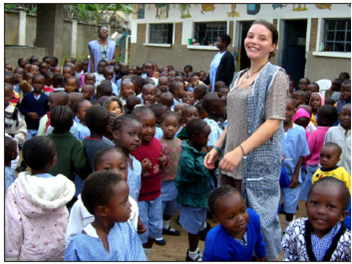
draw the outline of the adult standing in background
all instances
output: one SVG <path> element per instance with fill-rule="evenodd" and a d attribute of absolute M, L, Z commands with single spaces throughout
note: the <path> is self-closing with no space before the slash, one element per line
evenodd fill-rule
<path fill-rule="evenodd" d="M 217 37 L 216 47 L 220 50 L 215 56 L 210 66 L 210 73 L 208 77 L 204 82 L 206 84 L 211 84 L 211 92 L 214 92 L 214 86 L 217 81 L 223 81 L 228 87 L 233 79 L 234 69 L 234 58 L 232 54 L 227 50 L 227 48 L 231 41 L 231 37 L 226 34 L 222 34 Z"/>
<path fill-rule="evenodd" d="M 231 185 L 240 190 L 248 207 L 252 209 L 260 216 L 261 230 L 265 240 L 267 255 L 270 262 L 277 259 L 281 250 L 281 228 L 277 210 L 280 199 L 280 189 L 279 182 L 282 160 L 282 144 L 283 128 L 281 122 L 285 119 L 286 103 L 289 84 L 287 75 L 282 68 L 272 64 L 268 61 L 276 49 L 278 38 L 278 32 L 274 25 L 264 20 L 257 20 L 252 25 L 247 34 L 244 44 L 247 55 L 251 62 L 250 67 L 236 74 L 230 86 L 230 90 L 227 96 L 227 110 L 228 124 L 222 135 L 213 148 L 206 156 L 204 160 L 204 166 L 209 169 L 213 169 L 215 161 L 219 158 L 222 145 L 226 135 L 225 154 L 218 166 L 222 170 L 221 185 Z"/>
<path fill-rule="evenodd" d="M 103 26 L 98 29 L 98 32 L 99 38 L 100 39 L 91 41 L 88 43 L 88 47 L 90 52 L 90 58 L 88 68 L 88 72 L 96 72 L 98 63 L 102 59 L 107 61 L 109 65 L 114 65 L 116 62 L 116 51 L 117 53 L 116 46 L 117 46 L 116 42 L 108 40 L 109 34 L 109 29 Z"/>

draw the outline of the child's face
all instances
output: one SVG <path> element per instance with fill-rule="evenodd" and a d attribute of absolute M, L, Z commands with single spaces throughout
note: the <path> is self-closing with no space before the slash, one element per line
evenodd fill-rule
<path fill-rule="evenodd" d="M 300 90 L 306 91 L 308 86 L 308 81 L 305 79 L 300 79 L 298 87 Z"/>
<path fill-rule="evenodd" d="M 32 84 L 33 80 L 33 74 L 29 73 L 26 73 L 24 76 L 24 81 L 25 79 L 28 83 Z"/>
<path fill-rule="evenodd" d="M 94 89 L 92 89 L 88 87 L 86 87 L 85 84 L 82 88 L 81 93 L 83 94 L 84 98 L 84 99 L 91 100 L 91 99 L 94 95 Z"/>
<path fill-rule="evenodd" d="M 330 89 L 333 91 L 339 91 L 340 86 L 339 83 L 334 80 L 333 79 Z"/>
<path fill-rule="evenodd" d="M 152 65 L 148 64 L 144 66 L 144 72 L 148 75 L 146 76 L 150 77 L 150 73 L 154 70 L 153 69 Z"/>
<path fill-rule="evenodd" d="M 126 160 L 124 156 L 120 153 L 116 151 L 109 151 L 101 156 L 99 161 L 96 167 L 96 171 L 100 171 L 104 170 L 111 171 L 117 174 L 121 175 L 122 178 L 127 182 L 128 175 L 127 170 L 128 169 Z"/>
<path fill-rule="evenodd" d="M 303 96 L 302 96 L 298 94 L 294 93 L 293 92 L 292 97 L 295 101 L 295 103 L 296 107 L 301 104 L 305 104 L 306 102 L 306 100 L 304 100 Z"/>
<path fill-rule="evenodd" d="M 292 94 L 294 90 L 295 87 L 292 80 L 290 80 L 289 83 L 289 92 Z"/>
<path fill-rule="evenodd" d="M 339 188 L 335 185 L 320 184 L 315 186 L 311 191 L 311 192 L 306 203 L 306 209 L 308 218 L 313 227 L 313 231 L 312 233 L 316 235 L 320 238 L 324 237 L 339 221 L 343 222 L 347 215 L 347 211 L 343 210 L 343 197 L 341 192 Z"/>
<path fill-rule="evenodd" d="M 31 64 L 25 64 L 23 67 L 25 73 L 29 73 L 31 68 Z"/>
<path fill-rule="evenodd" d="M 119 222 L 124 223 L 122 222 L 127 222 L 128 220 L 131 215 L 132 210 L 131 209 L 131 204 L 129 201 L 129 187 L 126 181 L 121 181 L 115 185 L 112 189 L 112 193 L 110 197 L 109 196 L 109 200 L 106 211 L 108 213 L 106 217 L 108 221 L 112 223 Z"/>
<path fill-rule="evenodd" d="M 293 116 L 294 116 L 296 112 L 295 109 L 295 105 L 293 101 L 294 100 L 287 100 L 286 105 L 285 122 L 286 123 L 292 122 Z"/>
<path fill-rule="evenodd" d="M 47 78 L 46 76 L 45 81 L 46 86 L 51 86 L 52 84 L 52 78 L 48 77 Z"/>
<path fill-rule="evenodd" d="M 183 102 L 189 104 L 189 105 L 193 105 L 195 103 L 195 99 L 194 94 L 193 92 L 185 92 L 183 95 Z"/>
<path fill-rule="evenodd" d="M 37 57 L 32 57 L 32 65 L 34 65 L 38 66 L 40 62 L 39 61 Z"/>
<path fill-rule="evenodd" d="M 94 79 L 96 79 L 94 74 L 89 74 L 85 76 L 85 83 L 88 85 L 94 85 L 96 80 Z"/>
<path fill-rule="evenodd" d="M 222 96 L 226 97 L 229 91 L 229 89 L 224 87 L 220 88 L 219 87 L 218 91 L 220 95 L 219 97 L 224 97 Z"/>
<path fill-rule="evenodd" d="M 166 139 L 173 139 L 175 135 L 179 128 L 179 118 L 178 118 L 174 115 L 168 115 L 168 116 L 164 118 L 163 122 L 161 124 L 161 128 Z"/>
<path fill-rule="evenodd" d="M 184 121 L 186 124 L 191 120 L 200 116 L 199 115 L 197 108 L 193 107 L 189 109 L 188 110 L 184 115 L 183 117 Z"/>
<path fill-rule="evenodd" d="M 104 78 L 109 80 L 111 81 L 113 79 L 114 73 L 113 69 L 109 67 L 109 68 L 106 67 L 104 71 Z"/>
<path fill-rule="evenodd" d="M 103 74 L 104 72 L 104 68 L 109 65 L 105 64 L 107 63 L 99 62 L 101 63 L 98 63 L 97 67 L 97 71 L 99 74 Z"/>
<path fill-rule="evenodd" d="M 197 82 L 199 81 L 199 77 L 197 76 L 195 76 L 191 78 L 191 82 L 190 82 L 193 88 L 194 87 L 198 84 Z"/>
<path fill-rule="evenodd" d="M 118 102 L 116 101 L 112 101 L 109 105 L 108 109 L 109 111 L 110 112 L 118 114 L 121 114 L 122 112 L 122 111 Z"/>
<path fill-rule="evenodd" d="M 89 63 L 85 61 L 83 62 L 82 63 L 82 69 L 84 73 L 86 73 L 88 69 L 88 65 Z"/>
<path fill-rule="evenodd" d="M 191 139 L 194 142 L 197 149 L 201 149 L 203 147 L 207 146 L 209 134 L 210 134 L 211 130 L 209 125 L 206 125 L 203 129 L 201 133 L 197 135 L 193 135 Z"/>
<path fill-rule="evenodd" d="M 313 112 L 317 110 L 321 105 L 321 99 L 319 95 L 315 94 L 311 96 L 310 105 L 313 111 Z"/>
<path fill-rule="evenodd" d="M 351 129 L 351 108 L 347 106 L 343 107 L 342 107 L 340 111 L 339 116 L 340 123 L 343 128 L 347 130 Z"/>
<path fill-rule="evenodd" d="M 136 72 L 136 75 L 140 76 L 142 73 L 142 66 L 137 66 L 136 69 L 135 74 Z"/>
<path fill-rule="evenodd" d="M 130 84 L 125 84 L 121 87 L 121 91 L 120 92 L 124 99 L 125 99 L 129 96 L 134 94 L 135 93 L 134 86 L 131 82 Z"/>
<path fill-rule="evenodd" d="M 151 141 L 154 137 L 156 129 L 156 121 L 154 116 L 150 113 L 148 113 L 138 116 L 141 121 L 143 126 L 142 137 L 142 143 L 147 143 Z"/>
<path fill-rule="evenodd" d="M 45 83 L 45 79 L 43 77 L 39 76 L 40 77 L 33 78 L 33 84 L 34 92 L 39 93 L 41 92 L 44 87 Z"/>
<path fill-rule="evenodd" d="M 160 73 L 157 71 L 156 70 L 153 74 L 153 78 L 160 78 Z"/>
<path fill-rule="evenodd" d="M 157 90 L 155 86 L 153 85 L 147 85 L 142 88 L 142 97 L 144 101 L 145 105 L 149 106 L 155 103 L 157 94 Z"/>
<path fill-rule="evenodd" d="M 307 93 L 306 91 L 308 98 L 310 98 L 313 92 L 319 92 L 319 88 L 314 84 L 309 84 L 307 88 Z"/>
<path fill-rule="evenodd" d="M 31 65 L 30 69 L 30 73 L 33 73 L 31 74 L 35 75 L 39 73 L 38 68 L 39 67 L 35 65 Z"/>
<path fill-rule="evenodd" d="M 341 96 L 342 100 L 349 101 L 351 101 L 351 85 L 347 85 L 345 84 L 341 86 Z"/>
<path fill-rule="evenodd" d="M 53 66 L 57 66 L 56 61 L 55 63 L 54 59 L 50 59 L 50 65 Z"/>
<path fill-rule="evenodd" d="M 45 74 L 43 73 L 47 72 L 48 68 L 47 64 L 44 64 L 44 63 L 40 65 L 39 67 L 39 71 L 41 74 Z"/>
<path fill-rule="evenodd" d="M 221 224 L 229 234 L 233 237 L 242 239 L 247 227 L 249 220 L 249 216 L 246 205 L 242 197 L 239 193 L 233 193 L 232 195 L 226 196 L 218 199 L 214 205 L 214 207 L 216 206 L 213 217 L 216 222 Z"/>
<path fill-rule="evenodd" d="M 182 115 L 182 110 L 185 106 L 185 104 L 181 103 L 182 104 L 177 104 L 174 108 L 174 112 L 178 114 L 181 119 Z"/>
<path fill-rule="evenodd" d="M 27 59 L 23 58 L 20 60 L 19 66 L 22 67 L 26 62 L 27 64 Z"/>
<path fill-rule="evenodd" d="M 5 104 L 4 103 L 6 109 L 7 105 L 8 106 L 13 98 L 13 93 L 12 89 L 9 89 L 5 88 L 4 98 Z"/>
<path fill-rule="evenodd" d="M 59 67 L 53 67 L 49 70 L 51 71 L 55 74 L 61 74 L 61 71 Z"/>
<path fill-rule="evenodd" d="M 129 75 L 133 75 L 135 72 L 132 66 L 129 66 Z"/>
<path fill-rule="evenodd" d="M 43 60 L 49 67 L 51 64 L 51 59 L 50 58 L 46 58 Z"/>
<path fill-rule="evenodd" d="M 175 78 L 175 82 L 176 81 L 184 83 L 184 81 L 182 77 L 183 76 L 176 76 Z"/>
<path fill-rule="evenodd" d="M 181 98 L 182 98 L 185 92 L 184 86 L 185 87 L 183 83 L 179 83 L 178 82 L 177 87 L 175 90 L 175 94 L 176 94 Z"/>
<path fill-rule="evenodd" d="M 13 69 L 11 65 L 7 64 L 5 67 L 5 73 L 7 71 L 8 72 L 12 72 L 12 68 Z"/>
<path fill-rule="evenodd" d="M 4 80 L 5 78 L 5 82 L 10 83 L 8 84 L 14 85 L 13 80 L 10 76 L 5 76 Z"/>
<path fill-rule="evenodd" d="M 331 146 L 323 146 L 320 153 L 319 161 L 321 165 L 324 169 L 330 169 L 336 166 L 340 159 L 340 156 L 336 148 Z"/>
<path fill-rule="evenodd" d="M 160 79 L 159 82 L 158 87 L 161 91 L 162 93 L 167 91 L 168 87 L 168 80 Z"/>
<path fill-rule="evenodd" d="M 71 68 L 69 67 L 64 67 L 63 70 L 63 76 L 66 81 L 69 77 L 73 76 L 72 75 L 71 72 Z"/>
<path fill-rule="evenodd" d="M 86 111 L 92 107 L 92 104 L 88 101 L 83 101 L 82 103 L 81 101 L 79 108 L 78 107 L 78 112 L 76 114 L 77 118 L 82 121 L 85 121 L 85 117 Z"/>
<path fill-rule="evenodd" d="M 113 131 L 113 136 L 116 142 L 116 145 L 121 148 L 124 152 L 126 154 L 128 154 L 135 151 L 140 147 L 142 140 L 142 125 L 139 123 L 133 120 L 129 121 L 128 121 L 118 130 Z"/>
<path fill-rule="evenodd" d="M 66 89 L 68 93 L 72 93 L 76 91 L 78 87 L 78 84 L 76 80 L 72 79 L 68 79 L 66 82 L 65 89 Z"/>

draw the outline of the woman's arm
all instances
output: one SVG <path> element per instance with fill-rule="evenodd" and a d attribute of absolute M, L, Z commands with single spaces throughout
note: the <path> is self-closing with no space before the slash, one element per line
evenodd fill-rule
<path fill-rule="evenodd" d="M 90 66 L 92 74 L 94 71 L 95 73 L 94 60 L 94 56 L 91 50 L 90 53 Z"/>
<path fill-rule="evenodd" d="M 256 132 L 255 132 L 238 147 L 231 151 L 226 154 L 220 162 L 219 167 L 221 170 L 232 171 L 237 167 L 245 155 L 263 144 L 268 140 L 279 130 L 280 126 L 281 120 L 275 119 L 268 119 L 258 128 Z M 242 150 L 240 146 L 244 149 Z"/>
<path fill-rule="evenodd" d="M 217 151 L 217 150 L 213 148 L 210 152 L 208 152 L 204 159 L 204 166 L 208 169 L 215 169 L 215 163 L 217 159 L 218 159 L 220 155 Z M 216 142 L 214 146 L 220 149 L 222 148 L 223 142 L 225 137 L 227 133 L 227 127 L 226 127 L 218 141 Z"/>
<path fill-rule="evenodd" d="M 108 64 L 111 65 L 115 65 L 116 64 L 117 50 L 115 46 L 115 48 L 113 58 L 112 60 L 108 61 Z"/>

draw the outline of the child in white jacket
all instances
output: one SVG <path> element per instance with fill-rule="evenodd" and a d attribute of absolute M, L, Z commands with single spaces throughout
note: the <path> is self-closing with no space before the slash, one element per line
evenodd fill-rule
<path fill-rule="evenodd" d="M 56 165 L 57 159 L 55 146 L 51 139 L 45 136 L 37 136 L 25 142 L 23 149 L 23 158 L 26 163 L 31 169 L 31 173 L 27 172 L 21 172 L 13 184 L 8 188 L 5 200 L 5 261 L 63 261 L 66 246 L 65 241 L 65 235 L 69 214 L 65 204 L 71 200 L 75 193 L 75 187 L 73 182 L 69 180 L 63 175 L 60 174 L 55 177 L 49 174 L 49 170 Z"/>

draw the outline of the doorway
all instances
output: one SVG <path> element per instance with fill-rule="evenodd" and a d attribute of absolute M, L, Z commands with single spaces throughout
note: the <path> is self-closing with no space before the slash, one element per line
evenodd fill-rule
<path fill-rule="evenodd" d="M 287 71 L 285 72 L 290 73 L 295 82 L 297 89 L 299 80 L 304 77 L 306 61 L 305 52 L 306 54 L 306 38 L 307 24 L 307 20 L 285 20 L 284 29 L 283 49 L 282 54 L 282 67 Z"/>
<path fill-rule="evenodd" d="M 248 57 L 247 56 L 244 45 L 244 41 L 251 25 L 252 25 L 253 21 L 243 21 L 239 23 L 239 29 L 240 34 L 238 46 L 239 48 L 239 55 L 237 69 L 234 70 L 239 71 L 247 68 L 250 67 L 250 61 Z"/>

